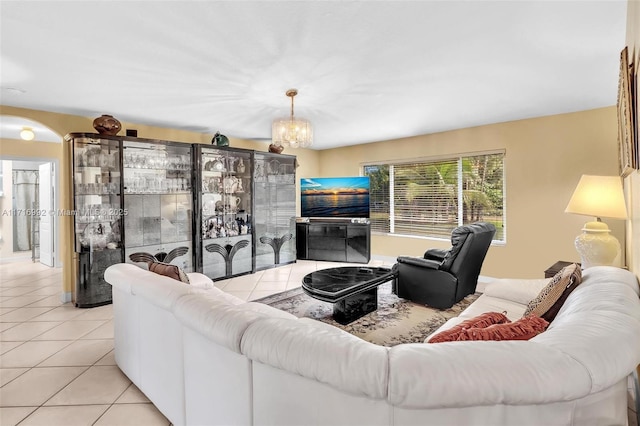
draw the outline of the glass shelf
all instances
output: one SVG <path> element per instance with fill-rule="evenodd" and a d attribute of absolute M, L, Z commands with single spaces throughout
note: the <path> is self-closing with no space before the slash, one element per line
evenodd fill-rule
<path fill-rule="evenodd" d="M 75 196 L 78 197 L 97 196 L 119 196 L 122 194 L 118 192 L 117 193 L 111 192 L 93 192 L 91 193 L 76 193 Z"/>
<path fill-rule="evenodd" d="M 191 194 L 191 191 L 189 190 L 172 191 L 166 192 L 150 192 L 152 191 L 143 192 L 137 191 L 139 192 L 127 192 L 127 188 L 125 186 L 125 194 L 128 195 L 170 195 Z"/>
<path fill-rule="evenodd" d="M 160 172 L 175 173 L 186 173 L 191 171 L 191 168 L 183 169 L 164 168 L 146 167 L 137 167 L 125 166 L 124 169 L 128 171 L 131 170 L 137 171 L 138 170 L 144 170 Z"/>

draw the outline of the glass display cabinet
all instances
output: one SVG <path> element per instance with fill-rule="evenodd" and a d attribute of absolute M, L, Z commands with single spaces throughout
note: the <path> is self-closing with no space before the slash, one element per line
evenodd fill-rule
<path fill-rule="evenodd" d="M 199 223 L 201 239 L 196 257 L 198 262 L 198 271 L 213 279 L 217 279 L 253 272 L 252 185 L 252 151 L 239 149 L 203 146 L 196 145 L 196 162 L 199 171 L 198 176 L 199 189 L 198 206 L 201 216 Z"/>
<path fill-rule="evenodd" d="M 296 261 L 296 245 L 295 241 L 296 229 L 296 181 L 295 177 L 296 165 L 296 157 L 287 155 L 256 152 L 254 156 L 254 204 L 255 252 L 255 265 L 256 271 Z"/>
<path fill-rule="evenodd" d="M 192 146 L 187 144 L 164 142 L 144 142 L 125 139 L 123 143 L 123 173 L 124 207 L 126 214 L 124 218 L 124 233 L 125 261 L 146 267 L 147 262 L 156 261 L 175 264 L 187 272 L 194 271 L 192 234 L 193 218 Z"/>
<path fill-rule="evenodd" d="M 149 261 L 158 261 L 177 265 L 187 272 L 198 271 L 214 279 L 228 278 L 296 261 L 296 201 L 295 156 L 259 152 L 245 149 L 96 134 L 72 133 L 64 137 L 72 146 L 75 250 L 77 254 L 76 306 L 89 307 L 112 303 L 111 286 L 104 281 L 104 272 L 111 264 L 127 262 L 146 268 Z"/>
<path fill-rule="evenodd" d="M 72 144 L 72 155 L 75 251 L 77 254 L 76 307 L 92 307 L 111 303 L 112 297 L 111 286 L 104 281 L 104 271 L 109 265 L 123 262 L 122 223 L 124 211 L 122 207 L 121 154 L 121 142 L 116 138 L 112 139 L 98 135 L 82 134 L 69 134 L 64 139 Z"/>

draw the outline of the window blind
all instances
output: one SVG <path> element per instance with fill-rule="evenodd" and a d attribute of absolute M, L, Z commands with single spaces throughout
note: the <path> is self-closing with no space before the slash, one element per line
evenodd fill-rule
<path fill-rule="evenodd" d="M 445 238 L 449 238 L 452 230 L 458 226 L 479 221 L 487 221 L 495 224 L 498 231 L 493 239 L 504 241 L 504 153 L 498 153 L 463 156 L 455 158 L 384 164 L 364 165 L 363 174 L 370 177 L 370 211 L 372 232 Z"/>

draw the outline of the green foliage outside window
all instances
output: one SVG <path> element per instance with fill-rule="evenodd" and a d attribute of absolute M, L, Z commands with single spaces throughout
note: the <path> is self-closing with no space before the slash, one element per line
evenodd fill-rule
<path fill-rule="evenodd" d="M 492 222 L 497 229 L 495 240 L 504 241 L 504 153 L 477 155 L 433 161 L 423 161 L 407 163 L 365 165 L 363 169 L 364 175 L 370 178 L 371 223 L 373 232 L 448 238 L 455 227 L 479 221 Z"/>

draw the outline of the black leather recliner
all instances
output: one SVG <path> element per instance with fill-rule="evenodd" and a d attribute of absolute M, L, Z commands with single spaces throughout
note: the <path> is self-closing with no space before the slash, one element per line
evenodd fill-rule
<path fill-rule="evenodd" d="M 397 258 L 396 270 L 397 274 L 397 279 L 394 284 L 394 291 L 399 297 L 440 309 L 448 308 L 475 291 L 480 270 L 496 230 L 495 225 L 488 223 L 475 223 L 454 229 L 451 236 L 452 247 L 448 250 L 436 249 L 430 249 L 426 251 L 423 258 L 403 256 Z"/>

